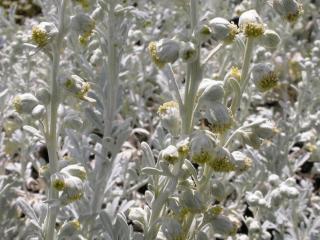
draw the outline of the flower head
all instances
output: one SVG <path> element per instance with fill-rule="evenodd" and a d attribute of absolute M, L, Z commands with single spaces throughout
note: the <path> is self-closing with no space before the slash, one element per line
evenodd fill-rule
<path fill-rule="evenodd" d="M 261 18 L 256 11 L 257 10 L 250 10 L 243 13 L 242 13 L 239 19 L 239 25 L 241 29 L 247 37 L 250 37 L 255 38 L 263 35 L 265 29 Z"/>

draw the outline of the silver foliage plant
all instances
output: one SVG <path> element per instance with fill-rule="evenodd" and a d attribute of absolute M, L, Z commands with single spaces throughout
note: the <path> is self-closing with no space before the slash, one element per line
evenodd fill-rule
<path fill-rule="evenodd" d="M 192 0 L 186 1 L 59 0 L 38 1 L 44 15 L 33 19 L 26 19 L 24 25 L 16 25 L 15 18 L 16 5 L 12 5 L 7 12 L 1 9 L 0 47 L 1 51 L 0 72 L 1 80 L 0 93 L 1 105 L 0 123 L 3 130 L 0 136 L 0 201 L 2 208 L 0 216 L 1 239 L 120 239 L 127 240 L 286 239 L 320 239 L 320 209 L 319 184 L 320 165 L 319 114 L 320 24 L 318 15 L 319 1 L 278 0 L 264 1 L 259 0 L 227 1 Z"/>

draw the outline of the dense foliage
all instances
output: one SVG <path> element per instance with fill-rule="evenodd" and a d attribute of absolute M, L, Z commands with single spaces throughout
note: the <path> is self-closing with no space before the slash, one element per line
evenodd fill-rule
<path fill-rule="evenodd" d="M 16 1 L 5 0 L 0 2 L 0 128 L 0 239 L 67 239 L 150 240 L 273 239 L 320 240 L 320 107 L 320 1 L 300 0 L 138 0 L 60 0 Z"/>

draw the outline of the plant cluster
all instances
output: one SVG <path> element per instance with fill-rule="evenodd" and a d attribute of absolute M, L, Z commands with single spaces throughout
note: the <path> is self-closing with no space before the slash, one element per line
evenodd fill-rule
<path fill-rule="evenodd" d="M 319 239 L 320 233 L 320 141 L 319 76 L 320 62 L 319 1 L 297 0 L 262 0 L 224 1 L 194 0 L 185 1 L 115 0 L 45 0 L 29 2 L 40 6 L 42 15 L 24 20 L 22 26 L 16 23 L 16 4 L 5 3 L 6 9 L 0 17 L 0 101 L 7 104 L 0 105 L 0 202 L 3 209 L 0 214 L 0 230 L 3 239 L 89 239 L 156 240 L 263 239 Z"/>

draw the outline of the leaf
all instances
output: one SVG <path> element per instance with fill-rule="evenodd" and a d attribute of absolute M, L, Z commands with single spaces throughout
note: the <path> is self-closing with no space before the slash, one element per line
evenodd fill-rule
<path fill-rule="evenodd" d="M 106 212 L 102 211 L 100 214 L 100 218 L 102 222 L 102 224 L 106 232 L 110 235 L 111 239 L 117 239 L 114 237 L 113 230 L 112 222 L 110 218 L 110 217 Z"/>
<path fill-rule="evenodd" d="M 24 130 L 37 137 L 41 139 L 43 139 L 43 137 L 40 131 L 33 127 L 28 125 L 24 126 L 23 125 L 23 130 Z"/>
<path fill-rule="evenodd" d="M 156 168 L 150 167 L 146 167 L 141 170 L 142 174 L 149 175 L 154 175 L 159 176 L 164 175 L 164 172 Z"/>
<path fill-rule="evenodd" d="M 120 207 L 119 208 L 119 212 L 123 212 L 122 213 L 126 211 L 132 206 L 134 205 L 135 201 L 133 200 L 129 201 L 128 202 L 126 201 L 122 202 Z"/>
<path fill-rule="evenodd" d="M 85 115 L 92 124 L 102 132 L 103 132 L 103 126 L 100 120 L 97 112 L 92 110 L 91 108 L 85 108 Z"/>
<path fill-rule="evenodd" d="M 143 152 L 142 159 L 144 166 L 151 167 L 155 167 L 155 162 L 153 153 L 150 147 L 147 142 L 142 142 L 141 144 L 141 148 Z"/>
<path fill-rule="evenodd" d="M 124 216 L 122 214 L 118 214 L 117 217 L 116 223 L 115 223 L 114 228 L 117 238 L 115 239 L 124 240 L 130 240 L 130 232 L 129 227 Z"/>
<path fill-rule="evenodd" d="M 17 206 L 21 208 L 22 212 L 29 218 L 36 221 L 38 224 L 39 220 L 36 214 L 33 209 L 23 198 L 19 197 L 16 202 Z"/>

